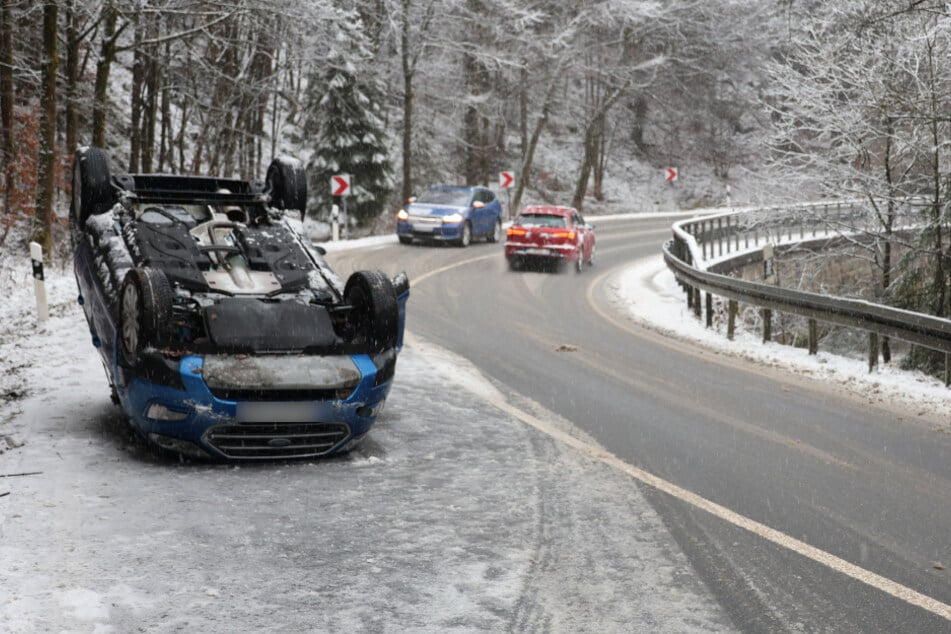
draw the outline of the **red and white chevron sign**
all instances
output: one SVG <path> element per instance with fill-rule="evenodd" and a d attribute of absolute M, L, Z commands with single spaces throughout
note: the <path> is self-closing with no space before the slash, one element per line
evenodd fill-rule
<path fill-rule="evenodd" d="M 509 171 L 503 171 L 499 173 L 499 180 L 501 188 L 508 188 L 513 186 L 515 180 L 514 173 Z"/>
<path fill-rule="evenodd" d="M 333 196 L 345 196 L 349 194 L 351 183 L 349 174 L 341 174 L 331 176 L 331 190 Z"/>
<path fill-rule="evenodd" d="M 672 182 L 677 180 L 678 176 L 678 172 L 677 168 L 673 167 L 666 167 L 665 170 L 665 178 L 666 182 Z"/>

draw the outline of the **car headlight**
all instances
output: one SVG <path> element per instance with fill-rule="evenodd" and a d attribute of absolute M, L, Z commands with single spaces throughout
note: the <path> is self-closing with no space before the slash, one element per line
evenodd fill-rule
<path fill-rule="evenodd" d="M 397 219 L 401 221 L 405 221 L 409 219 L 409 215 L 407 211 L 404 209 L 402 209 L 398 211 L 396 215 Z"/>
<path fill-rule="evenodd" d="M 150 419 L 162 421 L 179 421 L 188 417 L 188 412 L 184 412 L 173 410 L 159 403 L 152 403 L 149 407 L 146 413 L 146 417 Z"/>
<path fill-rule="evenodd" d="M 463 215 L 457 212 L 444 216 L 442 221 L 444 224 L 457 223 L 462 222 L 464 219 Z"/>

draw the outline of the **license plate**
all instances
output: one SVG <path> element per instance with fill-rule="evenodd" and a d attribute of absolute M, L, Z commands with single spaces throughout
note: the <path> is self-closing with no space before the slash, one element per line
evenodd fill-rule
<path fill-rule="evenodd" d="M 416 232 L 421 233 L 432 233 L 434 229 L 433 225 L 418 224 L 414 224 L 412 229 Z"/>
<path fill-rule="evenodd" d="M 316 409 L 313 402 L 238 402 L 237 407 L 236 418 L 238 422 L 256 423 L 271 422 L 310 422 L 314 420 Z"/>
<path fill-rule="evenodd" d="M 546 249 L 534 248 L 530 248 L 525 251 L 526 254 L 531 255 L 542 255 L 546 256 L 549 255 L 549 251 Z"/>

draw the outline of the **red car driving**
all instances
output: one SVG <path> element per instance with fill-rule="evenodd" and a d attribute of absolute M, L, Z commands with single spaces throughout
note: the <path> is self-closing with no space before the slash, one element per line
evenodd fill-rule
<path fill-rule="evenodd" d="M 593 264 L 595 253 L 595 241 L 594 226 L 586 223 L 579 212 L 575 208 L 558 206 L 527 206 L 514 220 L 510 228 L 506 230 L 505 256 L 511 269 L 516 270 L 531 262 L 560 266 L 564 262 L 570 263 L 578 273 L 582 272 L 585 264 Z"/>

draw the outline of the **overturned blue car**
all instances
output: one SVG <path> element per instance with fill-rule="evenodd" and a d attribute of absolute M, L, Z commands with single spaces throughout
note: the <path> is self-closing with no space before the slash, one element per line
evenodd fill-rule
<path fill-rule="evenodd" d="M 75 152 L 69 228 L 80 300 L 115 401 L 125 411 L 134 429 L 153 445 L 189 457 L 226 461 L 312 458 L 350 451 L 371 430 L 389 392 L 402 342 L 409 283 L 403 272 L 392 278 L 376 270 L 354 272 L 345 283 L 329 268 L 321 250 L 301 237 L 295 216 L 304 214 L 307 196 L 304 172 L 299 161 L 282 157 L 271 162 L 264 182 L 209 177 L 114 173 L 105 150 L 88 146 Z"/>

